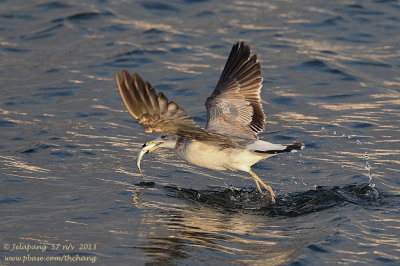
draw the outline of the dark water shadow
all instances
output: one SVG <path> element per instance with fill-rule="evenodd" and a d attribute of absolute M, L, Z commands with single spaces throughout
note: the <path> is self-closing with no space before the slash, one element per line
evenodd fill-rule
<path fill-rule="evenodd" d="M 261 196 L 256 190 L 236 188 L 231 187 L 226 189 L 220 188 L 215 188 L 204 190 L 200 190 L 181 188 L 174 186 L 163 186 L 159 188 L 167 191 L 168 196 L 184 200 L 229 212 L 234 212 L 242 210 L 252 211 L 256 214 L 272 216 L 284 216 L 293 217 L 303 215 L 350 204 L 372 209 L 391 206 L 397 208 L 400 206 L 400 195 L 392 195 L 387 193 L 381 192 L 375 187 L 367 183 L 361 184 L 350 184 L 342 187 L 336 186 L 319 186 L 314 189 L 300 192 L 294 192 L 283 195 L 278 195 L 276 199 L 276 204 L 271 205 L 267 195 Z M 154 182 L 139 182 L 136 186 L 147 187 L 158 187 Z"/>

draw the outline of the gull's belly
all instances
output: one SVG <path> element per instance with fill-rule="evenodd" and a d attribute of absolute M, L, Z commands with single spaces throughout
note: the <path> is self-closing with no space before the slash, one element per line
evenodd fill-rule
<path fill-rule="evenodd" d="M 178 155 L 188 162 L 194 165 L 205 168 L 216 170 L 234 170 L 249 171 L 251 166 L 264 158 L 248 150 L 239 148 L 231 148 L 221 149 L 215 146 L 211 146 L 200 142 L 191 142 L 177 148 Z"/>

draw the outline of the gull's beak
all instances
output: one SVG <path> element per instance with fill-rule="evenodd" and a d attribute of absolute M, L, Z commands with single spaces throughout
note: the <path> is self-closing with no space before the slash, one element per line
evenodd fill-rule
<path fill-rule="evenodd" d="M 162 143 L 163 142 L 157 142 L 151 141 L 144 144 L 143 145 L 141 150 L 137 158 L 137 166 L 140 172 L 141 174 L 142 172 L 140 166 L 141 161 L 144 154 L 151 152 L 159 148 Z"/>

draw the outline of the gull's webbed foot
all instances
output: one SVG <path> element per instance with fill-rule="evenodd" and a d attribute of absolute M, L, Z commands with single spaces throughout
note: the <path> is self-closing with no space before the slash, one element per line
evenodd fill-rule
<path fill-rule="evenodd" d="M 260 194 L 264 194 L 263 193 L 261 189 L 260 184 L 264 187 L 267 192 L 268 192 L 271 199 L 271 203 L 274 204 L 275 204 L 276 200 L 275 199 L 275 194 L 271 187 L 265 184 L 254 172 L 250 170 L 249 173 L 252 177 Z"/>

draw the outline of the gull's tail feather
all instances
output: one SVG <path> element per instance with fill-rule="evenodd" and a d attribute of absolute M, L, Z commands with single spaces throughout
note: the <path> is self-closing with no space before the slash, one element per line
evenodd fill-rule
<path fill-rule="evenodd" d="M 245 147 L 257 153 L 269 154 L 273 154 L 282 153 L 293 152 L 304 149 L 304 145 L 300 143 L 295 143 L 288 145 L 275 144 L 259 140 L 258 140 L 254 142 Z"/>
<path fill-rule="evenodd" d="M 256 150 L 254 151 L 258 153 L 273 154 L 283 153 L 292 152 L 296 152 L 296 151 L 304 149 L 304 145 L 300 143 L 293 143 L 295 144 L 287 145 L 281 145 L 285 148 L 284 149 L 268 150 Z"/>

